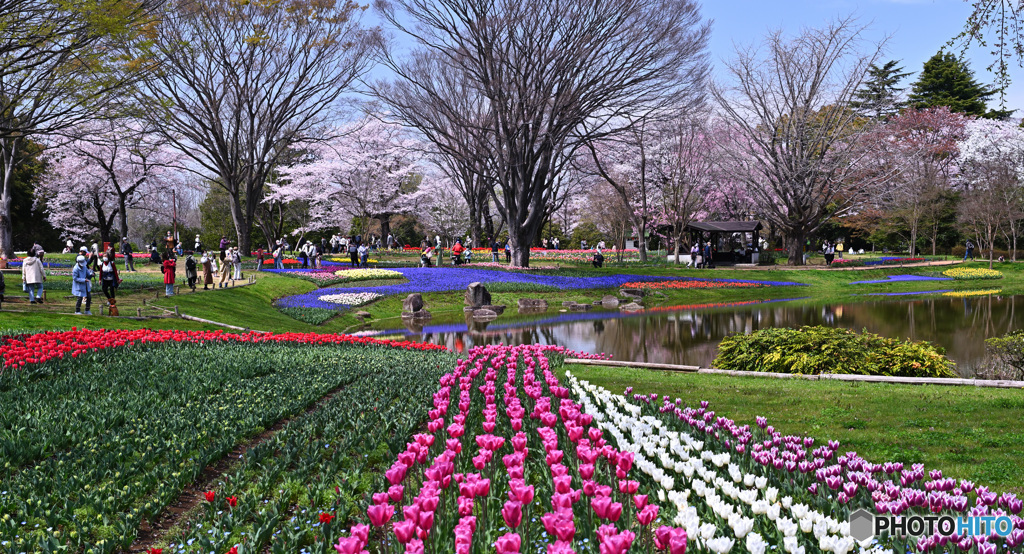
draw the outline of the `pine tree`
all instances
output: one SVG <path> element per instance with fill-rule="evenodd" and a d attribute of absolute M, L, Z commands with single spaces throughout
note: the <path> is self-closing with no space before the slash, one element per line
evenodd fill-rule
<path fill-rule="evenodd" d="M 975 80 L 973 72 L 965 62 L 948 52 L 940 51 L 926 62 L 918 80 L 912 86 L 912 92 L 909 97 L 912 106 L 919 109 L 946 105 L 952 111 L 970 115 L 994 118 L 1006 117 L 1010 114 L 1004 110 L 992 111 L 987 110 L 987 100 L 1000 91 L 982 84 Z"/>
<path fill-rule="evenodd" d="M 867 78 L 860 89 L 854 94 L 855 100 L 850 103 L 851 107 L 860 115 L 874 119 L 885 119 L 896 114 L 905 106 L 906 102 L 900 100 L 899 95 L 904 89 L 896 86 L 905 78 L 913 72 L 903 72 L 903 67 L 897 67 L 898 61 L 890 60 L 881 67 L 873 64 L 869 68 Z"/>

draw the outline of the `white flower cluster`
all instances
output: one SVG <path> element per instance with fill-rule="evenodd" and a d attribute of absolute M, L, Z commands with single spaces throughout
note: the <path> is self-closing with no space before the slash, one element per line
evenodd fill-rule
<path fill-rule="evenodd" d="M 334 272 L 335 276 L 343 277 L 349 281 L 375 280 L 382 279 L 393 279 L 404 278 L 403 274 L 397 271 L 373 268 L 362 268 L 358 269 L 353 269 L 339 270 Z"/>
<path fill-rule="evenodd" d="M 319 296 L 319 300 L 325 302 L 348 306 L 361 306 L 384 296 L 378 293 L 366 292 L 361 293 L 343 293 Z"/>
<path fill-rule="evenodd" d="M 618 449 L 635 453 L 634 465 L 660 485 L 657 498 L 676 510 L 672 524 L 685 528 L 689 538 L 715 554 L 729 553 L 740 540 L 750 554 L 763 554 L 768 551 L 783 551 L 789 554 L 806 554 L 820 552 L 847 554 L 856 551 L 866 554 L 892 554 L 892 550 L 884 550 L 871 539 L 859 544 L 850 535 L 849 523 L 825 515 L 787 496 L 780 498 L 778 489 L 769 485 L 769 477 L 762 465 L 751 465 L 753 473 L 744 473 L 728 451 L 717 453 L 705 449 L 705 444 L 686 433 L 673 430 L 656 417 L 641 415 L 641 407 L 604 389 L 579 380 L 567 371 L 568 383 L 585 411 L 592 416 L 597 425 L 613 438 Z M 765 537 L 773 539 L 781 537 L 781 543 L 772 545 Z"/>

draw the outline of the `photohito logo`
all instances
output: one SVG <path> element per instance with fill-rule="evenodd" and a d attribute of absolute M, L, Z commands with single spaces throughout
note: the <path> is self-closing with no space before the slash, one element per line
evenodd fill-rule
<path fill-rule="evenodd" d="M 920 537 L 936 535 L 969 537 L 976 536 L 990 536 L 993 532 L 1000 537 L 1008 537 L 1013 529 L 1013 522 L 1009 516 L 978 516 L 920 515 L 895 516 L 890 514 L 876 515 L 863 508 L 850 513 L 849 519 L 851 536 L 858 541 L 863 541 L 871 538 L 885 535 L 903 537 Z"/>

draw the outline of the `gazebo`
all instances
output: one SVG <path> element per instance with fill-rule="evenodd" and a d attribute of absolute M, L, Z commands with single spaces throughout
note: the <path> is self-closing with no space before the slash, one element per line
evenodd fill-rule
<path fill-rule="evenodd" d="M 702 244 L 708 242 L 712 243 L 712 262 L 717 263 L 757 263 L 756 252 L 759 248 L 759 232 L 764 228 L 760 221 L 702 221 L 689 223 L 684 229 L 690 233 L 692 243 L 698 241 Z"/>

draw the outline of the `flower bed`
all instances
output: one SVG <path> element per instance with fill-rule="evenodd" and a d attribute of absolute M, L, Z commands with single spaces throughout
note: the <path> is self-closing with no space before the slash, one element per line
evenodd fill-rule
<path fill-rule="evenodd" d="M 69 357 L 74 358 L 94 351 L 146 344 L 223 342 L 258 343 L 343 344 L 379 345 L 414 350 L 447 350 L 444 346 L 405 341 L 388 341 L 338 334 L 294 333 L 249 333 L 237 334 L 218 331 L 141 330 L 93 330 L 72 328 L 72 331 L 58 331 L 24 335 L 9 335 L 0 337 L 0 356 L 4 367 L 24 367 L 30 364 L 40 364 Z"/>
<path fill-rule="evenodd" d="M 1000 289 L 989 289 L 985 290 L 976 290 L 954 291 L 944 292 L 942 296 L 962 298 L 963 297 L 986 296 L 994 294 L 998 294 L 1003 291 Z"/>
<path fill-rule="evenodd" d="M 986 280 L 1001 279 L 1004 275 L 996 270 L 981 268 L 973 268 L 957 267 L 943 271 L 942 274 L 957 280 Z"/>
<path fill-rule="evenodd" d="M 635 452 L 634 466 L 656 483 L 663 518 L 685 529 L 692 548 L 702 552 L 768 552 L 845 554 L 849 552 L 880 553 L 923 551 L 955 551 L 995 553 L 1000 546 L 1017 552 L 1024 541 L 1024 522 L 1018 517 L 1023 503 L 1012 494 L 996 495 L 986 487 L 944 477 L 939 469 L 928 472 L 919 463 L 907 467 L 901 462 L 870 463 L 853 452 L 843 453 L 837 440 L 816 447 L 813 437 L 783 436 L 763 417 L 756 418 L 756 426 L 741 425 L 710 410 L 708 401 L 692 408 L 658 394 L 625 396 L 615 395 L 566 373 L 573 394 L 609 440 L 621 450 Z M 1006 516 L 1015 528 L 1005 539 L 995 536 L 906 538 L 887 536 L 858 543 L 850 533 L 849 514 L 860 507 L 878 514 L 927 515 L 937 514 Z"/>
<path fill-rule="evenodd" d="M 332 304 L 345 308 L 363 305 L 383 297 L 381 294 L 369 292 L 359 292 L 357 293 L 338 293 L 319 296 L 318 300 L 325 303 Z"/>
<path fill-rule="evenodd" d="M 195 530 L 205 538 L 181 551 L 224 554 L 232 541 L 244 548 L 259 536 L 266 545 L 275 534 L 281 540 L 298 525 L 289 521 L 296 498 L 276 491 L 295 489 L 293 483 L 302 483 L 302 490 L 329 501 L 316 506 L 345 518 L 364 487 L 378 474 L 373 460 L 381 460 L 391 433 L 409 433 L 424 417 L 414 406 L 427 403 L 442 365 L 453 360 L 448 354 L 381 347 L 359 339 L 335 346 L 329 335 L 324 341 L 280 342 L 247 335 L 237 341 L 218 337 L 198 342 L 192 333 L 168 332 L 179 337 L 144 347 L 123 344 L 120 350 L 67 357 L 34 376 L 29 371 L 4 373 L 0 399 L 5 407 L 0 417 L 0 467 L 4 467 L 0 499 L 0 545 L 4 552 L 127 552 L 144 521 L 154 522 L 208 466 L 282 419 L 292 418 L 287 429 L 246 452 L 242 472 L 226 476 L 234 488 L 228 494 L 214 493 L 222 520 L 242 524 L 234 535 L 208 534 L 209 525 Z M 302 414 L 329 392 L 341 389 L 324 413 Z M 262 520 L 245 519 L 251 512 L 262 513 Z M 348 510 L 341 509 L 340 499 L 349 498 Z M 345 497 L 335 494 L 335 478 Z M 289 546 L 280 552 L 298 552 L 300 548 Z M 28 429 L 18 421 L 33 421 Z"/>
<path fill-rule="evenodd" d="M 340 277 L 346 282 L 352 282 L 369 280 L 399 279 L 404 278 L 403 274 L 397 271 L 382 269 L 377 269 L 362 268 L 358 269 L 351 269 L 334 271 L 334 275 Z"/>
<path fill-rule="evenodd" d="M 670 547 L 673 553 L 684 552 L 687 539 L 683 529 L 661 526 L 660 507 L 640 489 L 641 483 L 633 477 L 634 453 L 612 448 L 592 416 L 584 414 L 552 372 L 544 351 L 565 352 L 558 348 L 530 346 L 475 348 L 441 379 L 441 388 L 435 393 L 426 431 L 415 435 L 385 474 L 388 483 L 375 495 L 366 515 L 373 528 L 354 528 L 335 546 L 339 552 L 359 552 L 373 542 L 375 550 L 404 548 L 406 552 L 486 552 L 494 548 L 499 553 L 546 551 L 565 554 L 581 547 L 592 552 L 624 552 L 634 546 L 638 551 Z"/>
<path fill-rule="evenodd" d="M 623 284 L 623 288 L 632 288 L 654 290 L 658 290 L 732 288 L 752 288 L 773 286 L 798 285 L 797 283 L 767 282 L 738 280 L 716 279 L 706 279 L 689 278 L 658 282 L 631 282 Z"/>
<path fill-rule="evenodd" d="M 925 276 L 917 275 L 895 275 L 891 276 L 887 276 L 885 279 L 854 281 L 849 284 L 880 284 L 885 283 L 908 282 L 931 281 L 945 281 L 952 280 L 952 277 Z"/>

